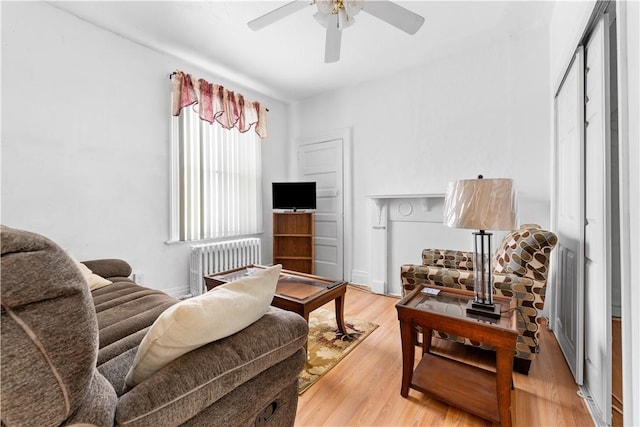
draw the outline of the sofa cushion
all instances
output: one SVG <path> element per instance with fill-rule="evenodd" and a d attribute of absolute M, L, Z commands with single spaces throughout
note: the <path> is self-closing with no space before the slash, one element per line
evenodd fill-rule
<path fill-rule="evenodd" d="M 60 425 L 79 409 L 94 386 L 94 378 L 97 374 L 95 364 L 98 347 L 96 316 L 86 282 L 72 259 L 57 245 L 48 239 L 37 234 L 1 226 L 1 267 L 2 275 L 1 298 L 1 316 L 2 346 L 1 369 L 2 385 L 1 404 L 3 425 L 22 425 L 55 426 Z M 109 387 L 101 387 L 106 404 L 100 409 L 111 414 L 116 400 L 114 390 Z"/>
<path fill-rule="evenodd" d="M 152 375 L 168 363 L 189 352 L 206 344 L 231 335 L 245 328 L 259 319 L 265 314 L 271 304 L 282 265 L 277 265 L 215 288 L 202 295 L 182 301 L 170 307 L 159 316 L 143 339 L 138 349 L 132 366 L 126 378 L 126 386 L 133 387 Z"/>
<path fill-rule="evenodd" d="M 92 292 L 99 328 L 99 349 L 97 365 L 99 366 L 113 358 L 120 357 L 125 352 L 138 346 L 149 328 L 162 312 L 171 306 L 179 302 L 179 300 L 160 291 L 140 286 L 129 280 L 115 281 L 112 285 L 98 289 Z M 122 377 L 131 366 L 131 360 L 129 360 Z"/>

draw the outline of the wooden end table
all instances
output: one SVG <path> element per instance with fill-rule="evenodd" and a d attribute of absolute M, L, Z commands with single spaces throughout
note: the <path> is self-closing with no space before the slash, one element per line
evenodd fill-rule
<path fill-rule="evenodd" d="M 347 282 L 341 280 L 337 281 L 318 276 L 282 269 L 280 275 L 273 300 L 271 305 L 285 310 L 292 311 L 300 315 L 308 322 L 310 313 L 320 307 L 333 300 L 335 301 L 335 310 L 337 326 L 341 334 L 347 334 L 344 324 L 344 303 L 347 286 Z M 208 291 L 215 287 L 251 274 L 255 269 L 263 269 L 267 267 L 259 265 L 250 265 L 243 267 L 211 275 L 205 275 L 204 280 Z"/>
<path fill-rule="evenodd" d="M 502 317 L 496 319 L 467 315 L 466 308 L 468 301 L 473 299 L 473 293 L 468 291 L 434 286 L 428 288 L 440 290 L 438 295 L 427 294 L 425 286 L 419 285 L 415 290 L 399 302 L 396 306 L 400 323 L 403 361 L 403 369 L 401 395 L 406 398 L 410 388 L 429 394 L 439 400 L 493 422 L 499 423 L 504 426 L 511 426 L 511 399 L 512 365 L 518 331 L 516 321 L 516 299 L 498 296 L 493 297 L 495 302 L 501 304 Z M 430 353 L 431 339 L 433 329 L 493 345 L 496 349 L 496 373 L 438 355 Z M 417 325 L 423 328 L 423 355 L 418 365 L 414 368 Z"/>

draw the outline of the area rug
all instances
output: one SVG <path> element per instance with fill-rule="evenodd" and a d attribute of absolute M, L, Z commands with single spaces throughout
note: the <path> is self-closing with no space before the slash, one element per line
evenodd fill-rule
<path fill-rule="evenodd" d="M 359 344 L 376 329 L 379 325 L 346 316 L 344 321 L 347 334 L 343 334 L 338 331 L 334 312 L 319 308 L 311 313 L 309 319 L 309 330 L 307 363 L 299 378 L 298 392 L 301 394 L 336 365 Z"/>

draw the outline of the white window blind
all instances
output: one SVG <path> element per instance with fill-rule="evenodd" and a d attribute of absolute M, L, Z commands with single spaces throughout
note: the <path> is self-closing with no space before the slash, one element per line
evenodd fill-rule
<path fill-rule="evenodd" d="M 171 241 L 189 241 L 221 238 L 262 233 L 261 158 L 260 138 L 253 129 L 241 134 L 236 128 L 225 129 L 217 123 L 211 124 L 200 119 L 193 108 L 184 108 L 178 117 L 172 116 L 172 148 Z"/>

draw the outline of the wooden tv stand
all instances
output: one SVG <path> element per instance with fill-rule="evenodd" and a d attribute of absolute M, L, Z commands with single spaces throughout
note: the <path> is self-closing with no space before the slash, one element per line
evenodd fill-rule
<path fill-rule="evenodd" d="M 314 274 L 315 270 L 314 265 L 314 259 L 315 217 L 314 212 L 297 211 L 293 212 L 273 212 L 273 264 L 282 264 L 284 269 L 310 274 Z"/>

